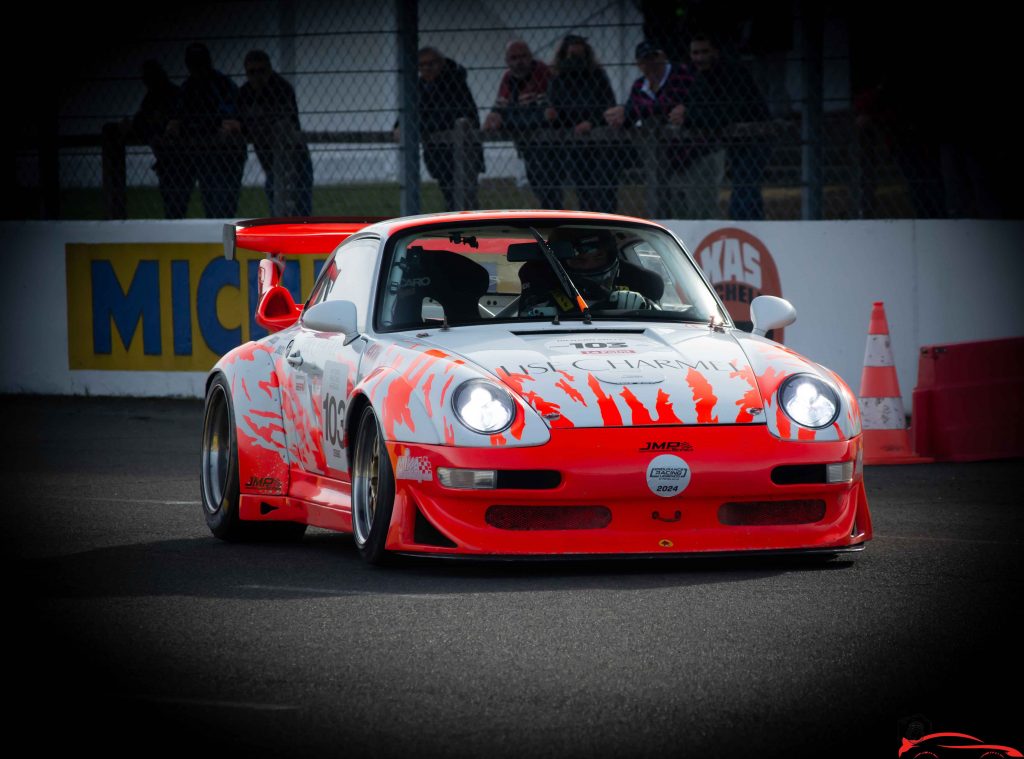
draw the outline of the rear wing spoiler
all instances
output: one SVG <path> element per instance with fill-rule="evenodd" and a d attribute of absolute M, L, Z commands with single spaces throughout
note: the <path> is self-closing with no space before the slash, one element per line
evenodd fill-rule
<path fill-rule="evenodd" d="M 328 254 L 349 236 L 374 223 L 384 221 L 388 217 L 295 217 L 291 218 L 267 218 L 246 220 L 224 225 L 223 233 L 224 255 L 227 260 L 234 260 L 237 248 L 253 250 L 273 255 L 298 254 Z"/>

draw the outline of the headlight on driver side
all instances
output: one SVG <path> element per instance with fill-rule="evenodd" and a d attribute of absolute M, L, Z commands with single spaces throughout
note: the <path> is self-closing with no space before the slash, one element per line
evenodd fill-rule
<path fill-rule="evenodd" d="M 810 374 L 797 374 L 786 379 L 779 388 L 778 397 L 784 411 L 794 422 L 805 427 L 819 429 L 829 426 L 838 418 L 839 404 L 838 394 L 829 384 Z"/>
<path fill-rule="evenodd" d="M 496 385 L 484 380 L 474 379 L 465 382 L 457 388 L 452 397 L 453 410 L 461 423 L 469 429 L 482 434 L 497 434 L 508 428 L 515 418 L 516 408 L 509 393 Z"/>

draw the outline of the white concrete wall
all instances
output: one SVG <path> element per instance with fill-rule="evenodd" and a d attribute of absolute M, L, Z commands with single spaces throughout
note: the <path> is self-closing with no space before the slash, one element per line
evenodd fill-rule
<path fill-rule="evenodd" d="M 1024 281 L 1024 224 L 1015 222 L 988 222 L 965 220 L 903 220 L 889 221 L 769 222 L 665 222 L 692 248 L 710 232 L 723 226 L 737 226 L 759 238 L 767 246 L 779 269 L 783 296 L 792 302 L 798 311 L 798 322 L 785 330 L 787 345 L 838 372 L 858 392 L 872 302 L 884 301 L 891 337 L 895 363 L 906 408 L 910 410 L 911 393 L 916 382 L 919 348 L 924 345 L 989 339 L 1024 335 L 1024 300 L 1020 291 Z"/>
<path fill-rule="evenodd" d="M 1019 292 L 1024 280 L 1024 223 L 964 221 L 735 222 L 665 222 L 692 248 L 709 233 L 724 226 L 739 227 L 763 241 L 778 266 L 783 295 L 795 304 L 800 318 L 786 330 L 786 344 L 840 373 L 856 391 L 858 387 L 872 301 L 884 300 L 904 402 L 908 408 L 916 379 L 918 350 L 922 345 L 1024 335 L 1024 301 Z M 199 396 L 203 372 L 129 371 L 71 371 L 68 358 L 68 299 L 65 246 L 74 243 L 220 243 L 222 222 L 204 220 L 191 222 L 31 222 L 0 225 L 4 269 L 0 292 L 0 309 L 6 345 L 0 365 L 0 393 L 102 394 L 156 396 Z"/>

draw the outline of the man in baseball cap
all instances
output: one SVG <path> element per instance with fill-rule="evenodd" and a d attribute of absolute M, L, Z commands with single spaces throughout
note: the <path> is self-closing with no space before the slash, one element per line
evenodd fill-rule
<path fill-rule="evenodd" d="M 642 74 L 632 85 L 626 104 L 608 109 L 604 115 L 606 122 L 613 128 L 631 127 L 642 124 L 669 124 L 680 127 L 685 119 L 685 101 L 693 81 L 693 76 L 685 64 L 669 62 L 663 50 L 650 40 L 643 40 L 635 48 L 636 65 Z M 686 159 L 686 147 L 668 147 L 662 163 L 671 172 L 681 170 Z M 662 218 L 673 215 L 672 202 L 660 202 L 656 215 Z M 667 200 L 672 193 L 666 191 L 661 197 Z"/>

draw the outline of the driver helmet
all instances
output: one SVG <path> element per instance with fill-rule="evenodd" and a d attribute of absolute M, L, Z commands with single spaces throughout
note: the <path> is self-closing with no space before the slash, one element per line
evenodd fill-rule
<path fill-rule="evenodd" d="M 569 241 L 574 255 L 563 262 L 573 280 L 582 291 L 592 290 L 589 295 L 606 294 L 612 290 L 619 271 L 619 263 L 614 235 L 607 229 L 557 229 L 551 233 L 549 243 L 564 240 Z M 588 288 L 587 285 L 594 285 L 594 288 Z"/>

